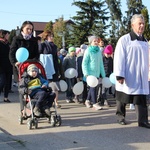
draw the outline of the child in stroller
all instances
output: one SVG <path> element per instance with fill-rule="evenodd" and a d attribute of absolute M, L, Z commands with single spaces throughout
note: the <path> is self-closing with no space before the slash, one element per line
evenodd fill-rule
<path fill-rule="evenodd" d="M 35 105 L 33 111 L 33 112 L 36 117 L 41 117 L 42 115 L 43 110 L 47 116 L 49 116 L 51 115 L 50 110 L 50 106 L 51 108 L 55 98 L 55 93 L 53 93 L 50 87 L 48 87 L 49 82 L 39 73 L 39 71 L 38 67 L 34 64 L 30 64 L 27 68 L 27 71 L 23 73 L 19 82 L 19 92 L 23 95 L 29 95 L 31 99 L 35 99 L 36 100 Z"/>

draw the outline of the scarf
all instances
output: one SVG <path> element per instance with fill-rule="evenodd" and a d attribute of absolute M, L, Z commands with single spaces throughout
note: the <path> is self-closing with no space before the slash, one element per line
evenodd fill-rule
<path fill-rule="evenodd" d="M 89 46 L 89 51 L 92 53 L 96 53 L 100 50 L 98 46 Z"/>
<path fill-rule="evenodd" d="M 4 39 L 5 38 L 0 38 L 0 42 L 1 41 L 6 44 L 8 43 L 8 40 Z"/>
<path fill-rule="evenodd" d="M 22 34 L 24 39 L 27 40 L 28 40 L 32 37 L 32 33 L 30 34 L 24 34 L 22 31 L 21 34 Z"/>

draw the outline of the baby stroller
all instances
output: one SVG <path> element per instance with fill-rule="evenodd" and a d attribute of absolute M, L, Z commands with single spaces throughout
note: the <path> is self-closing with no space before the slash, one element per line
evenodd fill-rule
<path fill-rule="evenodd" d="M 19 117 L 19 124 L 23 124 L 23 120 L 27 120 L 27 125 L 28 129 L 32 129 L 32 126 L 36 127 L 34 128 L 37 129 L 38 127 L 38 120 L 40 117 L 35 116 L 33 112 L 33 109 L 36 101 L 35 99 L 31 99 L 29 95 L 27 94 L 22 95 L 19 91 L 20 108 L 21 113 Z M 45 79 L 46 79 L 46 76 L 45 71 L 43 67 L 41 62 L 29 60 L 24 62 L 20 65 L 19 65 L 18 69 L 19 75 L 19 81 L 20 81 L 22 74 L 26 71 L 28 66 L 31 64 L 35 64 L 39 69 L 39 74 L 40 72 Z M 50 116 L 47 116 L 44 112 L 43 110 L 42 114 L 42 118 L 47 118 L 47 119 L 51 126 L 60 126 L 61 124 L 61 116 L 57 114 L 57 108 L 54 100 L 54 111 L 50 111 Z M 49 88 L 48 87 L 47 92 L 50 92 Z"/>

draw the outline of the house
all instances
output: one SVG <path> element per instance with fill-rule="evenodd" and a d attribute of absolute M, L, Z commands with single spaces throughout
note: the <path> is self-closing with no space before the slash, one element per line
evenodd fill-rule
<path fill-rule="evenodd" d="M 43 32 L 43 31 L 45 27 L 48 22 L 32 22 L 34 26 L 34 35 L 35 37 Z"/>

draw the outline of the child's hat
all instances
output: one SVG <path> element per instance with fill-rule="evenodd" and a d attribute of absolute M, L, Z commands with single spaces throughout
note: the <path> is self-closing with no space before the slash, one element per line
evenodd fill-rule
<path fill-rule="evenodd" d="M 61 49 L 60 52 L 60 54 L 65 55 L 67 54 L 67 51 L 65 49 Z"/>
<path fill-rule="evenodd" d="M 79 54 L 81 52 L 81 48 L 77 47 L 76 50 L 76 54 Z"/>
<path fill-rule="evenodd" d="M 76 48 L 74 47 L 70 47 L 69 49 L 69 53 L 77 51 L 76 50 Z"/>
<path fill-rule="evenodd" d="M 114 53 L 113 52 L 113 48 L 112 45 L 107 45 L 104 50 L 103 53 L 110 54 Z"/>
<path fill-rule="evenodd" d="M 87 48 L 87 45 L 83 44 L 79 47 L 81 48 L 81 53 L 84 53 Z"/>
<path fill-rule="evenodd" d="M 89 44 L 91 44 L 94 39 L 98 39 L 98 37 L 94 35 L 93 36 L 89 36 L 88 39 Z"/>
<path fill-rule="evenodd" d="M 27 68 L 27 73 L 30 75 L 32 71 L 34 71 L 38 72 L 38 67 L 34 64 L 30 64 Z"/>

